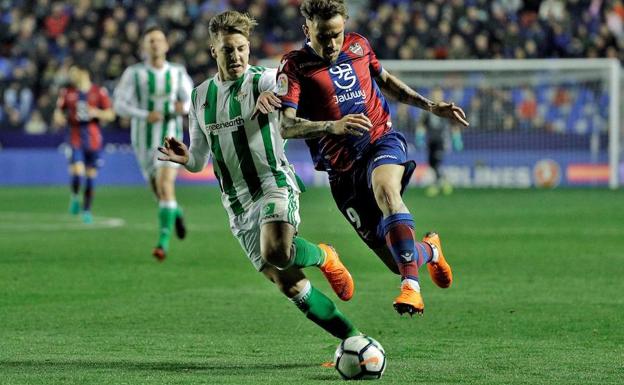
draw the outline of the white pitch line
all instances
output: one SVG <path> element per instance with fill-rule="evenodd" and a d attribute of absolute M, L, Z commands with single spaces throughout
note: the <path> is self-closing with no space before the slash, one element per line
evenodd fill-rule
<path fill-rule="evenodd" d="M 81 216 L 74 216 L 46 213 L 20 212 L 0 212 L 0 217 L 6 220 L 0 223 L 0 231 L 54 231 L 77 230 L 91 230 L 122 227 L 126 225 L 125 219 L 120 218 L 93 216 L 93 223 L 89 224 L 81 223 Z"/>

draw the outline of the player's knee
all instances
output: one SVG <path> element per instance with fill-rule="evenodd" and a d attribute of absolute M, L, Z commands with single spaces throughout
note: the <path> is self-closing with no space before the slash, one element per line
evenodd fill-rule
<path fill-rule="evenodd" d="M 92 178 L 96 178 L 97 176 L 97 169 L 95 168 L 88 168 L 87 167 L 86 172 L 87 177 Z"/>
<path fill-rule="evenodd" d="M 400 192 L 400 188 L 387 184 L 381 184 L 375 188 L 374 192 L 375 194 L 375 198 L 380 208 L 384 213 L 393 214 L 401 211 L 404 205 L 402 199 Z"/>
<path fill-rule="evenodd" d="M 264 246 L 261 251 L 262 258 L 267 262 L 276 267 L 281 268 L 285 267 L 289 265 L 290 252 L 290 248 L 283 245 L 279 242 L 272 241 L 274 242 L 267 242 Z"/>
<path fill-rule="evenodd" d="M 278 288 L 281 292 L 289 298 L 295 297 L 297 295 L 305 288 L 305 284 L 306 280 L 302 280 L 294 281 L 291 278 L 286 280 L 277 282 Z"/>

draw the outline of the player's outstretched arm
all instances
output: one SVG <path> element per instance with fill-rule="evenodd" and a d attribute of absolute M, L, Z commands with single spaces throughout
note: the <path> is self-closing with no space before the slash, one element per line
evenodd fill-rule
<path fill-rule="evenodd" d="M 415 106 L 443 117 L 450 119 L 452 122 L 459 123 L 465 126 L 469 125 L 464 112 L 461 108 L 453 103 L 447 103 L 442 101 L 436 102 L 430 100 L 424 97 L 403 82 L 395 76 L 383 70 L 379 76 L 375 78 L 378 84 L 384 93 L 394 98 L 400 102 Z"/>
<path fill-rule="evenodd" d="M 186 145 L 182 142 L 173 137 L 166 137 L 163 146 L 158 147 L 158 151 L 162 154 L 157 158 L 162 161 L 168 161 L 185 165 L 188 163 L 189 157 L 189 151 Z"/>
<path fill-rule="evenodd" d="M 287 107 L 281 112 L 281 134 L 284 139 L 293 138 L 313 138 L 322 136 L 326 134 L 362 136 L 372 128 L 372 124 L 368 117 L 363 114 L 354 114 L 346 115 L 338 121 L 312 121 L 297 117 L 295 108 Z"/>
<path fill-rule="evenodd" d="M 275 111 L 277 109 L 282 108 L 281 99 L 275 95 L 275 93 L 271 91 L 263 91 L 258 97 L 256 105 L 252 114 L 251 119 L 255 119 L 258 114 L 268 114 Z"/>

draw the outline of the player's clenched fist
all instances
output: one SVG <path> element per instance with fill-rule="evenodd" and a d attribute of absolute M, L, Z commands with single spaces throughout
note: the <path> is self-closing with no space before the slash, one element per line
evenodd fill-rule
<path fill-rule="evenodd" d="M 362 136 L 372 128 L 372 124 L 370 120 L 366 115 L 362 114 L 350 114 L 343 116 L 340 120 L 336 121 L 329 125 L 327 131 L 333 134 L 340 135 L 351 134 L 349 135 Z"/>
<path fill-rule="evenodd" d="M 187 163 L 189 158 L 189 152 L 187 147 L 184 143 L 173 137 L 166 137 L 163 146 L 158 147 L 158 150 L 163 154 L 157 158 L 162 161 L 169 161 L 181 164 L 183 165 Z"/>

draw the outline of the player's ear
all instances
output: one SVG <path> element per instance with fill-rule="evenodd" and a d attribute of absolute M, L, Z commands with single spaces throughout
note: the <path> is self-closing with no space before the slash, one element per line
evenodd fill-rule
<path fill-rule="evenodd" d="M 211 56 L 215 59 L 217 58 L 216 51 L 215 47 L 211 45 L 210 48 Z"/>
<path fill-rule="evenodd" d="M 302 27 L 303 32 L 307 39 L 310 39 L 309 29 L 307 25 L 305 24 L 303 24 Z"/>

